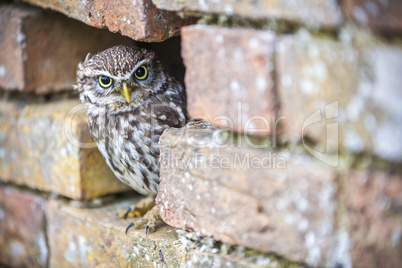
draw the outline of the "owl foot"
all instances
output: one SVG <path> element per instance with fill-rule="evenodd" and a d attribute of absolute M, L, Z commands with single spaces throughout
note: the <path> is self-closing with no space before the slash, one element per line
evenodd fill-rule
<path fill-rule="evenodd" d="M 157 206 L 155 206 L 150 210 L 142 217 L 134 222 L 129 224 L 126 229 L 125 232 L 127 236 L 127 233 L 130 228 L 138 229 L 145 225 L 146 225 L 145 232 L 146 236 L 149 232 L 154 232 L 157 222 L 161 219 Z"/>
<path fill-rule="evenodd" d="M 116 217 L 121 218 L 127 219 L 128 217 L 132 218 L 135 217 L 139 217 L 143 216 L 155 206 L 154 196 L 148 196 L 137 203 L 131 206 L 125 211 L 121 211 L 117 212 Z"/>

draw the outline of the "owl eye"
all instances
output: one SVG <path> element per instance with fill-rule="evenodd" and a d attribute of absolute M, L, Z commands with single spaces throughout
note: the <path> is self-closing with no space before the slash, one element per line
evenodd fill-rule
<path fill-rule="evenodd" d="M 113 81 L 111 78 L 104 76 L 99 76 L 98 80 L 101 87 L 105 88 L 110 87 Z"/>
<path fill-rule="evenodd" d="M 134 74 L 137 79 L 142 80 L 146 79 L 148 74 L 147 68 L 144 66 L 140 66 L 135 72 Z"/>

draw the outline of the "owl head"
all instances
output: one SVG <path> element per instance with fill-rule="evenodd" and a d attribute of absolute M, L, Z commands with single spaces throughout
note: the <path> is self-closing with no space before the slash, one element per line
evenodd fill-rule
<path fill-rule="evenodd" d="M 134 106 L 138 104 L 149 96 L 156 93 L 160 88 L 165 79 L 163 67 L 153 52 L 147 50 L 142 48 L 125 46 L 115 46 L 97 54 L 91 57 L 87 56 L 84 62 L 80 63 L 77 70 L 77 86 L 75 86 L 80 95 L 80 100 L 84 103 L 99 106 L 103 106 L 116 109 Z"/>

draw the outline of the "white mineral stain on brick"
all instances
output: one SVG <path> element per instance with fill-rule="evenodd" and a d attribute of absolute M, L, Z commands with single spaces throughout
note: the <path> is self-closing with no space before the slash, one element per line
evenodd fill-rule
<path fill-rule="evenodd" d="M 397 126 L 394 122 L 384 122 L 378 126 L 374 134 L 373 145 L 374 143 L 374 152 L 381 157 L 385 159 L 402 160 L 402 130 L 401 125 L 402 119 Z"/>
<path fill-rule="evenodd" d="M 0 65 L 0 74 L 1 78 L 3 75 L 4 77 L 6 73 L 6 69 L 4 65 Z"/>
<path fill-rule="evenodd" d="M 239 83 L 237 80 L 232 80 L 230 83 L 230 88 L 233 94 L 238 97 L 242 95 L 242 91 Z"/>
<path fill-rule="evenodd" d="M 44 234 L 39 234 L 39 235 L 36 241 L 38 246 L 39 246 L 40 251 L 39 260 L 39 264 L 43 266 L 45 266 L 48 255 L 48 250 L 45 237 Z"/>
<path fill-rule="evenodd" d="M 314 246 L 309 250 L 308 255 L 306 259 L 307 263 L 314 265 L 315 265 L 320 261 L 321 257 L 321 251 L 319 247 L 318 246 Z"/>
<path fill-rule="evenodd" d="M 18 32 L 17 37 L 17 41 L 18 43 L 22 43 L 25 39 L 26 36 L 24 36 L 26 35 L 20 32 Z"/>
<path fill-rule="evenodd" d="M 304 242 L 305 240 L 305 245 L 307 248 L 311 248 L 316 245 L 316 238 L 314 233 L 310 231 L 305 235 L 305 237 Z"/>
<path fill-rule="evenodd" d="M 222 43 L 224 39 L 222 35 L 218 34 L 215 38 L 216 42 L 220 44 L 221 43 Z"/>
<path fill-rule="evenodd" d="M 239 61 L 243 61 L 243 55 L 242 51 L 238 48 L 237 47 L 234 51 L 233 55 L 233 59 L 236 61 L 241 62 Z"/>
<path fill-rule="evenodd" d="M 353 35 L 350 31 L 350 30 L 346 28 L 342 28 L 339 32 L 338 36 L 341 42 L 345 44 L 350 44 L 352 41 Z"/>
<path fill-rule="evenodd" d="M 225 56 L 225 50 L 223 47 L 219 49 L 218 52 L 219 57 L 224 58 Z"/>
<path fill-rule="evenodd" d="M 255 49 L 258 48 L 259 44 L 259 41 L 255 38 L 251 38 L 249 41 L 249 45 L 251 49 Z"/>
<path fill-rule="evenodd" d="M 208 7 L 208 6 L 205 0 L 198 0 L 198 4 L 203 11 L 207 11 Z"/>
<path fill-rule="evenodd" d="M 231 15 L 233 14 L 234 10 L 233 6 L 231 5 L 233 4 L 228 4 L 230 3 L 226 4 L 225 4 L 223 8 L 225 14 L 230 16 Z"/>
<path fill-rule="evenodd" d="M 77 252 L 76 245 L 72 237 L 70 234 L 69 239 L 68 247 L 64 255 L 65 260 L 70 263 L 75 263 L 76 254 Z"/>
<path fill-rule="evenodd" d="M 366 23 L 368 21 L 368 17 L 364 9 L 360 7 L 355 7 L 353 11 L 353 14 L 356 19 L 360 22 L 362 23 Z"/>
<path fill-rule="evenodd" d="M 320 61 L 315 63 L 313 69 L 314 67 L 314 71 L 315 77 L 316 79 L 321 82 L 325 80 L 326 79 L 328 74 L 327 70 L 326 65 L 324 62 Z"/>
<path fill-rule="evenodd" d="M 370 131 L 374 131 L 376 129 L 377 123 L 375 116 L 371 114 L 366 114 L 364 117 L 364 125 L 366 129 Z"/>
<path fill-rule="evenodd" d="M 281 77 L 281 81 L 282 85 L 286 87 L 290 87 L 292 84 L 292 77 L 288 74 L 286 74 Z"/>
<path fill-rule="evenodd" d="M 301 83 L 300 81 L 300 86 L 301 92 L 307 95 L 310 95 L 314 93 L 315 91 L 314 83 L 310 79 L 306 78 L 302 78 Z"/>
<path fill-rule="evenodd" d="M 311 58 L 318 58 L 320 54 L 320 51 L 318 46 L 314 44 L 310 44 L 308 47 L 308 56 Z"/>
<path fill-rule="evenodd" d="M 303 212 L 304 211 L 308 208 L 308 204 L 309 205 L 307 200 L 303 198 L 299 198 L 296 203 L 296 205 L 299 211 Z"/>
<path fill-rule="evenodd" d="M 365 98 L 361 96 L 357 95 L 353 97 L 352 98 L 350 102 L 347 106 L 346 108 L 348 119 L 353 122 L 357 121 L 359 119 L 360 115 L 364 109 L 365 103 Z"/>
<path fill-rule="evenodd" d="M 267 86 L 267 83 L 265 77 L 261 75 L 259 75 L 258 77 L 257 75 L 256 82 L 256 86 L 258 93 L 263 94 Z"/>
<path fill-rule="evenodd" d="M 394 248 L 399 246 L 401 242 L 402 232 L 401 233 L 401 228 L 400 226 L 396 226 L 396 227 L 393 231 L 391 238 L 391 246 Z"/>
<path fill-rule="evenodd" d="M 284 209 L 287 204 L 284 199 L 279 198 L 279 199 L 276 200 L 275 205 L 276 209 L 279 210 L 279 211 Z"/>
<path fill-rule="evenodd" d="M 309 226 L 309 222 L 306 218 L 302 218 L 302 219 L 298 221 L 297 227 L 299 231 L 303 232 L 307 231 Z"/>
<path fill-rule="evenodd" d="M 363 150 L 365 146 L 364 142 L 362 139 L 355 130 L 351 128 L 346 128 L 348 129 L 345 129 L 344 139 L 345 147 L 349 150 L 354 152 L 358 152 Z"/>
<path fill-rule="evenodd" d="M 26 255 L 25 252 L 25 250 L 23 246 L 20 242 L 16 241 L 13 241 L 11 245 L 11 252 L 12 256 L 16 258 Z"/>

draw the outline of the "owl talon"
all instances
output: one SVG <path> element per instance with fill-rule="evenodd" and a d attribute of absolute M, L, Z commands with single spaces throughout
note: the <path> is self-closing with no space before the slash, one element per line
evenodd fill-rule
<path fill-rule="evenodd" d="M 146 235 L 151 232 L 155 232 L 157 223 L 161 218 L 159 212 L 156 206 L 153 208 L 141 218 L 130 224 L 126 229 L 126 235 L 128 231 L 132 226 L 134 229 L 138 229 L 145 225 L 145 233 Z"/>
<path fill-rule="evenodd" d="M 125 231 L 126 236 L 128 231 L 131 227 L 135 226 L 135 224 L 134 223 L 130 223 L 127 227 Z"/>
<path fill-rule="evenodd" d="M 145 232 L 146 237 L 147 236 L 149 228 L 149 225 L 146 225 Z"/>
<path fill-rule="evenodd" d="M 124 219 L 126 220 L 128 216 L 128 215 L 132 210 L 132 209 L 130 206 L 125 213 L 124 215 Z"/>
<path fill-rule="evenodd" d="M 126 219 L 129 218 L 139 217 L 143 216 L 155 206 L 154 196 L 148 196 L 137 203 L 129 207 L 125 210 L 121 210 L 117 212 L 117 217 Z"/>

